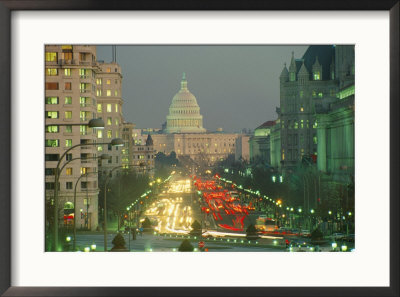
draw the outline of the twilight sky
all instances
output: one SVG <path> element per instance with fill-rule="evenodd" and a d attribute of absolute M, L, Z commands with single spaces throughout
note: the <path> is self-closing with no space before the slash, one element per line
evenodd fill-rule
<path fill-rule="evenodd" d="M 186 72 L 189 90 L 194 94 L 200 107 L 200 112 L 203 116 L 203 126 L 210 131 L 215 131 L 219 127 L 228 132 L 240 132 L 242 128 L 253 129 L 268 120 L 276 120 L 275 108 L 279 105 L 279 77 L 285 61 L 289 67 L 291 56 L 291 51 L 295 51 L 295 58 L 301 58 L 308 46 L 175 46 L 117 46 L 117 62 L 122 66 L 123 82 L 122 96 L 124 101 L 123 114 L 126 121 L 135 123 L 137 128 L 160 128 L 165 121 L 169 106 L 174 95 L 179 91 L 182 72 Z M 112 51 L 111 46 L 97 46 L 97 60 L 112 61 Z"/>

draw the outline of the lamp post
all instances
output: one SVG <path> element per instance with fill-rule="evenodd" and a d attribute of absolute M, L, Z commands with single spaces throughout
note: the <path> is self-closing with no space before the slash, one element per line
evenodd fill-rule
<path fill-rule="evenodd" d="M 55 178 L 54 197 L 53 202 L 54 200 L 54 228 L 53 233 L 54 241 L 53 243 L 54 251 L 57 251 L 58 243 L 58 223 L 59 225 L 58 218 L 58 187 L 59 179 L 61 171 L 65 166 L 66 164 L 60 169 L 61 162 L 68 152 L 77 147 L 83 146 L 96 145 L 110 144 L 114 146 L 123 144 L 123 140 L 118 138 L 111 140 L 111 143 L 90 143 L 78 144 L 71 147 L 63 153 L 61 157 L 59 158 L 55 172 Z M 100 119 L 93 119 L 88 123 L 89 127 L 94 128 L 104 128 L 104 122 Z M 81 125 L 79 124 L 69 124 L 72 125 Z"/>
<path fill-rule="evenodd" d="M 73 251 L 77 250 L 76 249 L 76 195 L 77 185 L 81 178 L 86 176 L 86 177 L 90 174 L 95 174 L 99 172 L 88 172 L 90 173 L 83 174 L 78 178 L 75 184 L 74 191 L 74 203 L 73 201 L 74 208 L 74 212 L 73 231 Z M 97 159 L 106 160 L 111 158 L 112 157 L 106 154 L 102 154 L 100 157 L 94 158 L 92 159 Z M 80 158 L 75 158 L 78 159 L 82 159 Z M 88 205 L 88 200 L 87 203 Z"/>
<path fill-rule="evenodd" d="M 112 176 L 112 172 L 113 172 L 118 169 L 122 168 L 131 167 L 136 167 L 141 165 L 124 165 L 122 166 L 117 166 L 111 169 L 111 170 L 107 175 L 105 182 L 104 189 L 104 233 L 104 250 L 106 253 L 107 249 L 107 186 L 111 176 Z"/>

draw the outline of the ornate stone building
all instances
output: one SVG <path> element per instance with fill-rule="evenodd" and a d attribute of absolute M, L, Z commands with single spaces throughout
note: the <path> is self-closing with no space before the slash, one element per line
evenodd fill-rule
<path fill-rule="evenodd" d="M 173 98 L 169 110 L 166 126 L 162 134 L 152 134 L 154 145 L 154 149 L 158 152 L 169 154 L 174 151 L 179 159 L 183 159 L 188 158 L 200 165 L 210 166 L 216 162 L 225 159 L 229 154 L 235 155 L 235 140 L 241 134 L 217 132 L 213 133 L 207 132 L 203 125 L 203 121 L 199 106 L 196 97 L 188 90 L 185 72 L 182 78 L 180 90 Z"/>

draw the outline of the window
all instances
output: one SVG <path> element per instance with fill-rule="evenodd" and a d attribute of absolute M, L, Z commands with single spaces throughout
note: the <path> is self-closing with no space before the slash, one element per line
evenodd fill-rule
<path fill-rule="evenodd" d="M 115 104 L 115 112 L 118 112 L 119 109 L 118 104 Z"/>
<path fill-rule="evenodd" d="M 64 75 L 67 76 L 71 76 L 71 69 L 69 68 L 65 68 L 64 71 Z"/>
<path fill-rule="evenodd" d="M 115 131 L 115 137 L 118 138 L 119 136 L 119 131 L 117 131 L 119 130 Z M 118 147 L 115 148 L 118 150 Z"/>
<path fill-rule="evenodd" d="M 69 125 L 65 126 L 65 132 L 68 133 L 72 133 L 72 125 Z"/>
<path fill-rule="evenodd" d="M 97 138 L 102 138 L 103 137 L 102 130 L 97 130 Z"/>
<path fill-rule="evenodd" d="M 57 139 L 46 139 L 45 142 L 45 147 L 59 147 L 59 140 Z"/>
<path fill-rule="evenodd" d="M 72 111 L 65 111 L 65 119 L 72 119 Z"/>
<path fill-rule="evenodd" d="M 107 138 L 112 138 L 112 130 L 108 130 L 107 133 Z"/>
<path fill-rule="evenodd" d="M 87 78 L 88 74 L 88 70 L 86 69 L 79 69 L 79 72 L 80 78 Z"/>
<path fill-rule="evenodd" d="M 64 60 L 68 60 L 66 61 L 72 60 L 72 52 L 68 51 L 69 52 L 64 52 Z"/>
<path fill-rule="evenodd" d="M 58 69 L 56 68 L 46 68 L 46 76 L 57 76 L 58 74 Z"/>
<path fill-rule="evenodd" d="M 88 183 L 86 181 L 82 181 L 81 184 L 81 189 L 87 189 Z M 85 198 L 84 204 L 87 205 L 87 201 L 86 200 L 88 199 Z"/>
<path fill-rule="evenodd" d="M 106 71 L 106 72 L 110 73 L 111 72 L 111 68 L 107 68 Z"/>
<path fill-rule="evenodd" d="M 46 133 L 58 133 L 59 131 L 59 126 L 57 125 L 49 125 L 51 126 L 46 126 Z"/>
<path fill-rule="evenodd" d="M 117 117 L 115 120 L 115 125 L 118 126 L 119 125 L 119 121 Z"/>
<path fill-rule="evenodd" d="M 66 189 L 73 189 L 73 183 L 71 182 L 66 182 Z"/>
<path fill-rule="evenodd" d="M 295 81 L 296 80 L 295 73 L 294 72 L 290 72 L 289 75 L 289 80 L 291 81 Z"/>
<path fill-rule="evenodd" d="M 66 82 L 65 85 L 65 90 L 71 90 L 72 88 L 72 83 L 70 82 Z"/>
<path fill-rule="evenodd" d="M 99 152 L 103 151 L 103 147 L 102 146 L 98 146 L 97 149 Z"/>
<path fill-rule="evenodd" d="M 66 154 L 66 161 L 71 161 L 72 159 L 72 154 Z"/>
<path fill-rule="evenodd" d="M 48 190 L 54 190 L 55 186 L 54 188 L 55 183 L 53 182 L 46 182 L 45 185 L 45 189 Z"/>
<path fill-rule="evenodd" d="M 98 85 L 102 85 L 102 80 L 103 79 L 99 78 L 97 79 L 96 80 L 96 84 Z"/>
<path fill-rule="evenodd" d="M 59 154 L 45 154 L 45 161 L 58 161 L 59 157 Z"/>
<path fill-rule="evenodd" d="M 89 98 L 87 97 L 80 97 L 80 105 L 81 107 L 85 107 L 89 105 Z"/>
<path fill-rule="evenodd" d="M 111 96 L 111 90 L 106 90 L 106 94 L 107 96 Z"/>
<path fill-rule="evenodd" d="M 66 175 L 71 176 L 73 173 L 73 168 L 66 168 Z"/>
<path fill-rule="evenodd" d="M 81 176 L 83 174 L 87 174 L 88 172 L 88 168 L 84 167 L 81 167 L 80 170 Z"/>
<path fill-rule="evenodd" d="M 84 83 L 80 83 L 80 92 L 82 93 L 87 92 L 91 89 L 89 89 L 89 84 Z"/>
<path fill-rule="evenodd" d="M 109 79 L 107 79 L 106 82 L 107 85 L 110 85 L 111 84 L 111 80 Z"/>
<path fill-rule="evenodd" d="M 303 98 L 304 96 L 304 92 L 302 89 L 299 93 L 300 98 Z"/>
<path fill-rule="evenodd" d="M 304 107 L 302 105 L 300 108 L 301 113 L 302 112 L 304 112 Z"/>
<path fill-rule="evenodd" d="M 46 52 L 45 54 L 45 58 L 46 62 L 56 62 L 58 60 L 58 56 L 56 52 Z"/>
<path fill-rule="evenodd" d="M 304 120 L 301 120 L 301 128 L 304 128 Z"/>
<path fill-rule="evenodd" d="M 116 90 L 115 89 L 114 96 L 118 96 L 118 91 Z"/>
<path fill-rule="evenodd" d="M 108 151 L 111 151 L 112 149 L 112 148 L 111 144 L 108 144 Z M 109 163 L 110 163 L 110 162 L 109 161 Z"/>
<path fill-rule="evenodd" d="M 46 98 L 45 102 L 46 100 L 46 104 L 58 104 L 58 97 L 46 97 L 45 100 Z"/>
<path fill-rule="evenodd" d="M 321 72 L 317 71 L 315 72 L 314 72 L 313 76 L 314 80 L 320 80 L 320 73 Z"/>
<path fill-rule="evenodd" d="M 317 138 L 315 135 L 313 138 L 313 143 L 316 144 L 317 144 Z"/>
<path fill-rule="evenodd" d="M 298 129 L 298 123 L 297 120 L 294 124 L 294 129 Z"/>
<path fill-rule="evenodd" d="M 323 98 L 323 93 L 321 92 L 319 92 L 318 95 L 319 98 Z"/>
<path fill-rule="evenodd" d="M 107 125 L 112 125 L 112 117 L 108 117 L 107 120 Z"/>
<path fill-rule="evenodd" d="M 48 118 L 57 119 L 58 117 L 58 111 L 46 111 L 46 118 Z"/>
<path fill-rule="evenodd" d="M 316 98 L 317 96 L 317 94 L 315 90 L 313 90 L 312 93 L 312 98 Z"/>
<path fill-rule="evenodd" d="M 88 135 L 88 126 L 84 125 L 80 125 L 80 135 Z"/>
<path fill-rule="evenodd" d="M 112 112 L 112 105 L 111 104 L 107 104 L 107 112 Z"/>
<path fill-rule="evenodd" d="M 102 104 L 97 104 L 97 112 L 102 112 Z"/>
<path fill-rule="evenodd" d="M 45 175 L 48 176 L 54 175 L 55 170 L 53 169 L 55 168 L 45 168 Z"/>
<path fill-rule="evenodd" d="M 67 147 L 71 147 L 72 145 L 72 139 L 66 139 L 65 142 L 65 146 Z"/>
<path fill-rule="evenodd" d="M 59 86 L 58 88 L 58 83 L 54 82 L 46 82 L 45 86 L 46 90 L 58 90 Z"/>
<path fill-rule="evenodd" d="M 69 97 L 65 97 L 65 104 L 67 105 L 71 105 L 72 103 L 72 97 L 68 96 Z"/>
<path fill-rule="evenodd" d="M 98 96 L 102 96 L 102 90 L 101 89 L 97 89 L 96 92 L 97 97 Z"/>

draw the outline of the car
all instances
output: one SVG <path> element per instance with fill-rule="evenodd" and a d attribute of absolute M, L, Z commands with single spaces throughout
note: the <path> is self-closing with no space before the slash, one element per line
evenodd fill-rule
<path fill-rule="evenodd" d="M 311 234 L 309 230 L 301 230 L 301 235 L 305 237 L 307 237 L 311 236 Z"/>

